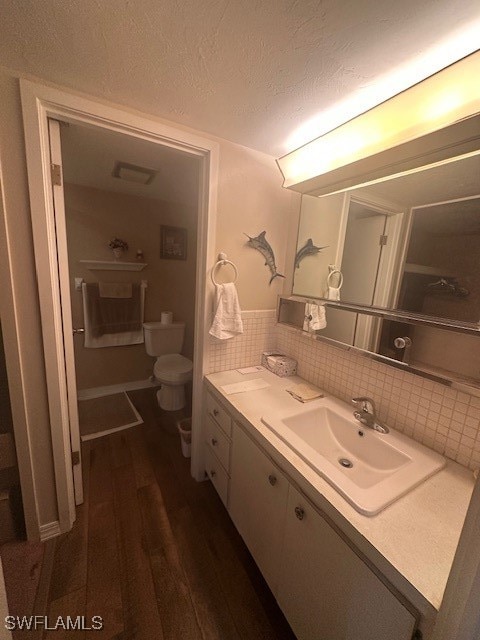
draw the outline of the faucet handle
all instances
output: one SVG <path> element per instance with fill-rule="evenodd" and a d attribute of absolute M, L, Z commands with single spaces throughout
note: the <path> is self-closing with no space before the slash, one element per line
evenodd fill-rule
<path fill-rule="evenodd" d="M 356 397 L 352 398 L 352 403 L 356 406 L 361 405 L 363 410 L 371 413 L 374 415 L 376 414 L 375 403 L 372 398 L 368 397 L 360 396 L 362 397 Z"/>

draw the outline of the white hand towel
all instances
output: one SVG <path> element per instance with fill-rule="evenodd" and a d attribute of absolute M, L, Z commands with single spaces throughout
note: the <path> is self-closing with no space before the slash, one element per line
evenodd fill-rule
<path fill-rule="evenodd" d="M 324 305 L 319 305 L 311 303 L 306 303 L 305 308 L 305 317 L 304 321 L 303 330 L 312 332 L 326 328 L 327 324 L 326 319 L 326 313 Z"/>
<path fill-rule="evenodd" d="M 243 333 L 243 325 L 241 317 L 241 311 L 236 288 L 234 283 L 221 284 L 216 285 L 215 300 L 215 315 L 209 333 L 213 336 L 221 340 L 229 339 L 239 334 Z"/>
<path fill-rule="evenodd" d="M 330 287 L 328 287 L 328 294 L 327 296 L 329 300 L 336 301 L 340 301 L 340 288 Z"/>

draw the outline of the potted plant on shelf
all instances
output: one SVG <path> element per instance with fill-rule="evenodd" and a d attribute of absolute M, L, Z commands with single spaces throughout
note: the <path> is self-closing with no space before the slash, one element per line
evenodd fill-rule
<path fill-rule="evenodd" d="M 109 246 L 113 252 L 116 260 L 120 260 L 123 255 L 123 252 L 128 250 L 128 243 L 123 240 L 119 238 L 114 238 L 109 242 Z"/>

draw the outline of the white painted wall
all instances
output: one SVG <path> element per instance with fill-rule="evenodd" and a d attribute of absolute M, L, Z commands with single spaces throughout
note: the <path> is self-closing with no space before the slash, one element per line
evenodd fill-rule
<path fill-rule="evenodd" d="M 335 264 L 339 250 L 339 242 L 345 196 L 340 194 L 320 198 L 306 195 L 302 196 L 300 224 L 298 230 L 298 242 L 296 246 L 296 251 L 302 248 L 310 237 L 315 246 L 326 247 L 322 251 L 314 255 L 304 258 L 293 274 L 294 279 L 293 292 L 297 295 L 320 297 L 325 295 L 327 287 L 328 265 Z M 289 242 L 296 243 L 296 235 Z"/>
<path fill-rule="evenodd" d="M 0 155 L 3 214 L 0 221 L 0 273 L 1 279 L 0 304 L 16 443 L 23 455 L 18 456 L 19 468 L 22 479 L 23 496 L 27 514 L 27 527 L 31 537 L 38 533 L 37 512 L 40 523 L 46 523 L 57 520 L 48 407 L 32 238 L 18 79 L 0 69 L 0 92 L 2 108 L 0 112 Z M 27 487 L 26 467 L 30 467 L 38 490 L 34 494 L 32 485 Z"/>

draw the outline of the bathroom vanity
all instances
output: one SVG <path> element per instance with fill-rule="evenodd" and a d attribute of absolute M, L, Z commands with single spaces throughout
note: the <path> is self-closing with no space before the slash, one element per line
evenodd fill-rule
<path fill-rule="evenodd" d="M 284 390 L 302 379 L 296 377 L 280 378 L 266 371 L 243 375 L 234 370 L 212 374 L 206 377 L 204 428 L 206 447 L 206 471 L 299 640 L 408 640 L 413 637 L 428 638 L 441 602 L 473 487 L 472 473 L 453 462 L 373 517 L 368 517 L 358 512 L 284 441 L 262 422 L 261 417 L 269 412 L 292 412 L 302 405 Z M 268 385 L 258 390 L 227 394 L 223 386 L 260 378 Z M 320 399 L 309 403 L 308 407 L 321 406 Z"/>

